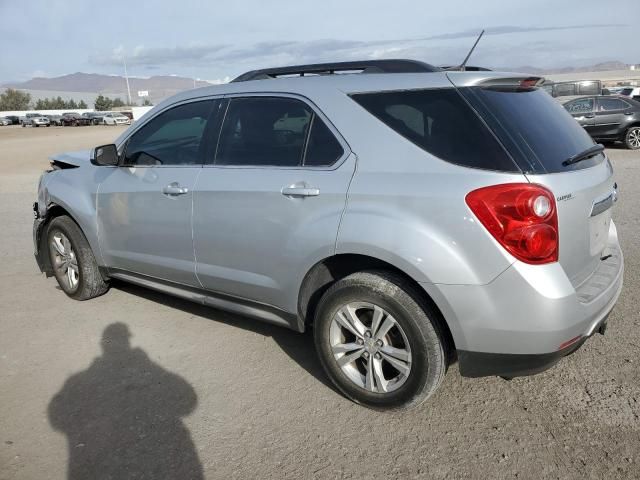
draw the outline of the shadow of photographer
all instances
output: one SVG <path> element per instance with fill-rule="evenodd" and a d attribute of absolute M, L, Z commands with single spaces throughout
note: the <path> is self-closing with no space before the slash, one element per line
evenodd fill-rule
<path fill-rule="evenodd" d="M 154 363 L 141 348 L 131 348 L 129 340 L 131 333 L 124 323 L 113 323 L 104 329 L 101 345 L 103 352 L 87 369 L 69 378 L 50 402 L 48 412 L 51 425 L 67 437 L 69 454 L 68 479 L 129 479 L 133 478 L 170 479 L 203 479 L 203 470 L 189 431 L 180 419 L 194 411 L 197 405 L 197 396 L 193 388 L 186 380 Z"/>

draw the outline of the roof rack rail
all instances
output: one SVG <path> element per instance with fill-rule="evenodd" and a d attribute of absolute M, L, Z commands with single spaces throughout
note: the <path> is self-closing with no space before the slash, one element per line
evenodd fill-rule
<path fill-rule="evenodd" d="M 485 67 L 477 66 L 465 66 L 463 71 L 491 71 L 491 69 Z M 440 68 L 447 71 L 460 71 L 460 67 L 459 65 L 457 66 L 441 66 Z"/>
<path fill-rule="evenodd" d="M 253 80 L 276 78 L 280 76 L 291 76 L 295 75 L 302 76 L 308 74 L 323 75 L 349 71 L 360 71 L 360 73 L 413 73 L 436 72 L 442 69 L 420 61 L 399 59 L 392 60 L 371 60 L 315 64 L 291 66 L 276 68 L 272 68 L 249 71 L 235 78 L 232 82 L 239 82 Z"/>

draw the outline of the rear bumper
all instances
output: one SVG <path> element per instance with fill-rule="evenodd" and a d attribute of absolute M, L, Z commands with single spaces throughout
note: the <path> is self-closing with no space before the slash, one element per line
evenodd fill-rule
<path fill-rule="evenodd" d="M 462 376 L 469 377 L 499 376 L 509 378 L 538 374 L 554 366 L 563 358 L 577 351 L 594 332 L 605 333 L 607 317 L 605 317 L 590 335 L 580 337 L 575 343 L 555 352 L 540 354 L 508 354 L 477 352 L 457 350 L 459 369 Z"/>
<path fill-rule="evenodd" d="M 581 285 L 574 287 L 559 263 L 537 266 L 516 262 L 490 283 L 485 285 L 422 285 L 441 310 L 450 328 L 458 352 L 460 372 L 466 376 L 502 375 L 507 377 L 537 373 L 552 366 L 569 353 L 574 351 L 603 324 L 619 297 L 623 284 L 624 263 L 615 228 L 612 221 L 607 247 L 608 257 L 604 257 L 596 271 Z"/>

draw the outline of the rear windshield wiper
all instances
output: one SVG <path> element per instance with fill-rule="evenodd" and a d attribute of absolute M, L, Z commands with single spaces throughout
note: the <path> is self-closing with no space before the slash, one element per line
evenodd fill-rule
<path fill-rule="evenodd" d="M 561 163 L 564 166 L 568 166 L 593 157 L 604 151 L 604 146 L 601 144 L 596 144 L 577 154 L 570 157 Z"/>

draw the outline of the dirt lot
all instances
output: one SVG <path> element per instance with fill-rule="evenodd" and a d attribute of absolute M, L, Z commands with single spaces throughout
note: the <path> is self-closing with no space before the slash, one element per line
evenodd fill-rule
<path fill-rule="evenodd" d="M 507 381 L 497 378 L 463 380 L 453 366 L 440 390 L 426 405 L 407 413 L 380 414 L 355 405 L 336 393 L 328 384 L 315 357 L 310 337 L 120 284 L 98 299 L 75 303 L 56 288 L 56 282 L 39 274 L 32 255 L 31 224 L 36 182 L 49 154 L 107 143 L 119 134 L 121 127 L 72 127 L 30 128 L 0 127 L 0 262 L 0 479 L 123 478 L 200 478 L 203 471 L 205 478 L 576 478 L 640 478 L 640 316 L 638 302 L 640 287 L 640 154 L 618 148 L 608 150 L 616 171 L 621 197 L 614 213 L 626 258 L 625 289 L 610 318 L 607 336 L 594 336 L 582 349 L 553 369 L 538 376 Z M 184 473 L 176 477 L 168 474 L 173 468 Z M 132 348 L 127 347 L 127 328 Z"/>

